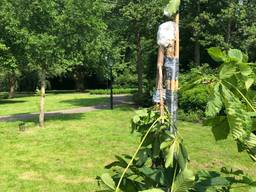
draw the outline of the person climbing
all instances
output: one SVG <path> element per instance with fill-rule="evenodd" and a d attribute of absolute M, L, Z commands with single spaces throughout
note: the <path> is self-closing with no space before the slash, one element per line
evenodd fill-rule
<path fill-rule="evenodd" d="M 178 93 L 177 95 L 178 87 L 179 60 L 179 20 L 179 16 L 177 13 L 174 17 L 174 21 L 169 21 L 162 24 L 159 27 L 157 38 L 157 42 L 159 46 L 158 54 L 157 69 L 157 90 L 153 97 L 153 102 L 160 104 L 161 112 L 163 114 L 163 107 L 165 103 L 169 111 L 172 119 L 172 123 L 170 131 L 175 134 L 176 121 L 177 117 L 178 101 Z"/>

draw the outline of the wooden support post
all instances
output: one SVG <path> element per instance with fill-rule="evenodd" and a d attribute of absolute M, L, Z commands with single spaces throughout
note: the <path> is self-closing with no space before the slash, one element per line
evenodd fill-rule
<path fill-rule="evenodd" d="M 176 27 L 175 31 L 176 29 L 175 33 L 176 35 L 175 52 L 175 56 L 179 61 L 180 49 L 180 41 L 179 26 L 179 14 L 180 13 L 176 14 L 175 19 Z M 178 86 L 179 82 L 178 79 L 176 82 L 175 80 L 174 87 L 174 91 L 178 91 L 179 85 Z"/>
<path fill-rule="evenodd" d="M 158 71 L 157 76 L 157 89 L 159 90 L 160 94 L 160 115 L 163 116 L 164 114 L 164 108 L 163 91 L 163 73 L 164 57 L 164 49 L 161 47 L 159 47 L 158 53 L 157 70 Z"/>

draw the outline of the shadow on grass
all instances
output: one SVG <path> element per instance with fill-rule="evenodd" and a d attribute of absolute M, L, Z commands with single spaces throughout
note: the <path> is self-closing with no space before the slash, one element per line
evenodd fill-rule
<path fill-rule="evenodd" d="M 27 101 L 21 100 L 13 100 L 7 99 L 9 100 L 5 99 L 0 99 L 0 103 L 1 105 L 4 104 L 13 104 L 20 103 L 24 103 Z"/>
<path fill-rule="evenodd" d="M 18 121 L 31 122 L 38 121 L 39 114 L 32 114 L 26 113 L 28 114 L 21 114 L 9 115 L 5 117 L 1 117 L 0 120 L 0 122 L 5 122 Z M 64 120 L 69 120 L 73 119 L 70 117 L 72 116 L 74 120 L 75 119 L 82 117 L 82 115 L 85 113 L 66 113 L 58 112 L 54 113 L 49 113 L 51 114 L 45 113 L 45 119 L 46 121 L 54 119 L 55 120 L 59 119 Z"/>
<path fill-rule="evenodd" d="M 68 103 L 74 106 L 84 107 L 88 106 L 92 106 L 105 104 L 109 104 L 110 102 L 110 96 L 106 95 L 102 96 L 100 96 L 96 98 L 86 98 L 74 99 L 64 100 L 60 102 L 67 103 Z M 114 95 L 113 100 L 115 105 L 116 104 L 124 104 L 131 103 L 132 97 L 128 95 Z"/>
<path fill-rule="evenodd" d="M 126 104 L 120 104 L 122 105 L 114 106 L 114 110 L 117 110 L 125 112 L 135 111 L 139 109 L 135 107 L 137 106 Z"/>
<path fill-rule="evenodd" d="M 45 118 L 45 123 L 53 121 L 59 121 L 57 120 L 63 121 L 80 120 L 83 118 L 84 118 L 85 114 L 84 113 L 78 114 L 65 114 L 59 113 L 56 113 L 52 114 L 47 114 Z M 21 120 L 22 122 L 27 123 L 32 122 L 36 124 L 38 124 L 38 115 L 35 115 L 29 119 Z"/>
<path fill-rule="evenodd" d="M 70 116 L 74 115 L 83 115 L 84 113 L 98 110 L 103 109 L 108 109 L 109 107 L 108 105 L 104 104 L 103 105 L 89 106 L 88 108 L 84 109 L 85 108 L 80 108 L 70 109 L 53 112 L 46 112 L 45 115 L 45 119 L 52 118 L 54 117 L 56 119 L 70 115 Z M 37 113 L 24 113 L 22 114 L 16 114 L 4 116 L 0 117 L 0 122 L 5 122 L 16 121 L 20 121 L 18 120 L 24 121 L 38 118 L 39 114 Z"/>
<path fill-rule="evenodd" d="M 88 98 L 74 99 L 64 100 L 60 102 L 65 103 L 67 103 L 72 105 L 75 106 L 83 107 L 90 106 L 105 104 L 107 104 L 108 100 L 108 98 L 106 97 L 100 97 L 96 98 Z"/>
<path fill-rule="evenodd" d="M 47 123 L 47 121 L 58 120 L 65 121 L 74 120 L 78 120 L 82 119 L 87 112 L 81 111 L 82 112 L 78 111 L 74 112 L 71 110 L 72 111 L 58 112 L 51 112 L 45 113 L 45 119 Z M 35 114 L 26 113 L 22 114 L 16 114 L 3 117 L 0 118 L 0 122 L 10 122 L 14 121 L 31 122 L 38 122 L 38 120 L 39 114 Z M 122 111 L 127 112 L 134 111 L 135 109 L 133 106 L 124 104 L 114 106 L 114 107 L 113 113 L 116 109 L 118 111 Z M 89 112 L 91 112 L 99 110 L 106 110 L 110 112 L 112 111 L 109 105 L 97 105 L 99 106 L 95 106 L 91 107 Z"/>
<path fill-rule="evenodd" d="M 50 112 L 46 112 L 45 115 L 46 119 L 48 119 L 54 117 L 55 121 L 57 119 L 67 120 L 74 119 L 73 116 L 76 119 L 77 116 L 81 117 L 84 113 L 102 109 L 107 110 L 110 108 L 109 102 L 109 98 L 105 97 L 94 98 L 80 99 L 75 99 L 60 101 L 62 102 L 66 102 L 71 104 L 75 106 L 79 106 L 80 108 L 69 109 L 57 111 Z M 114 108 L 115 110 L 124 111 L 130 111 L 134 110 L 134 106 L 129 102 L 130 98 L 129 96 L 115 96 L 114 99 Z M 0 117 L 0 122 L 3 121 L 1 122 L 20 121 L 18 120 L 24 121 L 34 119 L 38 119 L 38 113 L 28 113 L 24 114 L 16 114 Z M 70 116 L 71 116 L 71 118 L 66 118 Z"/>
<path fill-rule="evenodd" d="M 48 115 L 45 120 L 46 120 L 46 122 L 54 121 L 59 120 L 64 121 L 79 120 L 83 119 L 85 117 L 85 113 L 73 114 L 63 114 L 59 113 L 61 114 L 55 114 L 51 116 L 52 115 Z"/>
<path fill-rule="evenodd" d="M 85 93 L 89 93 L 90 92 L 86 90 L 84 91 L 69 90 L 49 90 L 45 93 L 55 94 L 53 95 L 62 94 L 69 93 L 67 94 L 74 93 L 81 93 L 81 94 Z"/>
<path fill-rule="evenodd" d="M 45 114 L 45 122 L 58 121 L 65 121 L 80 120 L 86 117 L 86 113 L 78 113 L 74 114 L 70 113 L 71 114 L 57 113 L 52 113 L 50 114 Z M 127 112 L 134 111 L 134 108 L 129 105 L 121 105 L 119 106 L 115 106 L 113 112 L 116 110 L 119 111 Z M 112 110 L 109 109 L 109 106 L 105 105 L 101 105 L 103 106 L 95 106 L 95 112 L 99 109 L 100 109 L 111 112 Z M 23 122 L 32 122 L 37 123 L 38 121 L 38 114 L 36 114 L 30 119 L 23 120 Z M 91 112 L 93 112 L 92 110 Z"/>

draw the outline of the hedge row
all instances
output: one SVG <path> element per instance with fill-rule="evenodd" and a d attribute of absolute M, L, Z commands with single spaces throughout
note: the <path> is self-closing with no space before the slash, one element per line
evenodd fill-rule
<path fill-rule="evenodd" d="M 113 90 L 113 94 L 132 94 L 136 92 L 138 90 L 135 88 L 114 88 Z M 96 89 L 94 90 L 90 90 L 89 93 L 95 95 L 103 95 L 110 94 L 110 89 Z"/>

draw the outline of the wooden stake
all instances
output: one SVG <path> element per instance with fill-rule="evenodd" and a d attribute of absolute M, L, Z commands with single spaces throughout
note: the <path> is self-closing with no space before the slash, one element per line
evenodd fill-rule
<path fill-rule="evenodd" d="M 163 91 L 163 73 L 164 57 L 164 49 L 161 47 L 159 47 L 158 54 L 157 69 L 158 69 L 157 78 L 157 89 L 159 90 L 160 94 L 160 115 L 163 116 L 164 114 L 164 108 Z"/>
<path fill-rule="evenodd" d="M 179 40 L 180 40 L 179 29 L 179 14 L 176 14 L 175 18 L 176 28 L 176 41 L 175 46 L 176 44 L 175 49 L 175 55 L 178 59 L 179 57 L 179 53 L 180 49 L 179 51 L 180 47 Z"/>
<path fill-rule="evenodd" d="M 176 14 L 175 19 L 176 27 L 175 31 L 176 30 L 176 36 L 175 51 L 175 56 L 179 61 L 180 49 L 180 41 L 179 26 L 179 14 L 180 13 Z M 175 81 L 174 90 L 177 91 L 178 91 L 179 85 L 179 81 L 177 81 L 179 80 Z"/>

